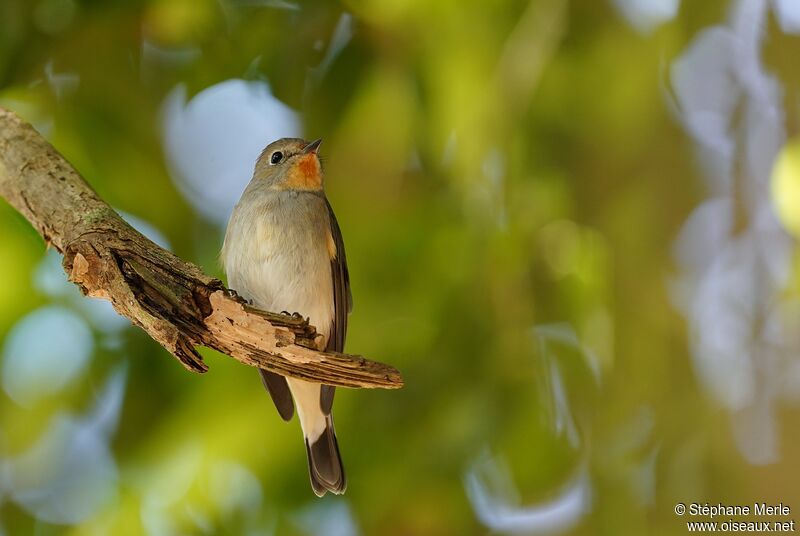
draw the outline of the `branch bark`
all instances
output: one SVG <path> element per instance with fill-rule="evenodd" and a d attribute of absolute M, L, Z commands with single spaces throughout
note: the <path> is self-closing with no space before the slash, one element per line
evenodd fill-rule
<path fill-rule="evenodd" d="M 270 370 L 283 375 L 336 386 L 360 388 L 399 388 L 404 384 L 400 373 L 391 366 L 368 360 L 360 356 L 316 351 L 316 331 L 304 319 L 253 309 L 218 280 L 206 275 L 196 266 L 161 248 L 136 231 L 99 197 L 70 164 L 36 131 L 12 112 L 0 107 L 0 194 L 32 224 L 45 240 L 63 255 L 63 266 L 69 279 L 80 287 L 84 295 L 110 300 L 116 311 L 144 330 L 191 371 L 204 372 L 208 369 L 194 347 L 200 345 L 215 349 L 245 364 Z"/>

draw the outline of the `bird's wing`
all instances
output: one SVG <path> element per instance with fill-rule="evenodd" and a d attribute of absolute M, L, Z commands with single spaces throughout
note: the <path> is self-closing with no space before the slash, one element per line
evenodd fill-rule
<path fill-rule="evenodd" d="M 294 408 L 292 396 L 285 377 L 267 370 L 259 369 L 260 374 L 264 385 L 269 393 L 281 417 L 286 421 L 291 420 L 294 412 Z"/>
<path fill-rule="evenodd" d="M 330 230 L 335 246 L 335 254 L 331 259 L 331 271 L 333 286 L 334 308 L 334 317 L 328 341 L 325 350 L 339 352 L 344 350 L 348 316 L 352 309 L 352 298 L 344 244 L 339 226 L 330 203 L 325 199 L 330 222 Z M 321 391 L 321 408 L 326 415 L 330 413 L 333 401 L 334 387 L 323 385 Z"/>

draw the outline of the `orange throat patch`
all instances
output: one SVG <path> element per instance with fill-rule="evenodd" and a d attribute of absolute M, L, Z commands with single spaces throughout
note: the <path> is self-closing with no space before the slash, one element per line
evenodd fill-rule
<path fill-rule="evenodd" d="M 316 154 L 311 153 L 299 157 L 287 174 L 287 178 L 284 183 L 285 188 L 297 190 L 318 190 L 322 189 L 322 175 L 319 160 Z"/>

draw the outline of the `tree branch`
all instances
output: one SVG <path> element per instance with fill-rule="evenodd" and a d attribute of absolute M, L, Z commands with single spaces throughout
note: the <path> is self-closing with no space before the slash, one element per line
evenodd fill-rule
<path fill-rule="evenodd" d="M 0 194 L 32 224 L 47 242 L 63 255 L 63 266 L 69 279 L 80 287 L 84 294 L 109 300 L 117 311 L 145 331 L 190 370 L 204 373 L 207 368 L 194 346 L 201 345 L 218 350 L 245 364 L 270 370 L 280 374 L 336 386 L 371 388 L 400 388 L 403 384 L 402 376 L 393 367 L 351 355 L 316 351 L 316 330 L 303 319 L 253 309 L 216 279 L 206 275 L 196 266 L 161 248 L 136 231 L 99 197 L 67 161 L 36 131 L 12 112 L 0 107 Z"/>

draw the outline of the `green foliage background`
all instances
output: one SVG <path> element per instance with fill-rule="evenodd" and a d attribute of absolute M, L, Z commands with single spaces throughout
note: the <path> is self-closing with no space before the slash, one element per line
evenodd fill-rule
<path fill-rule="evenodd" d="M 307 1 L 292 10 L 277 2 L 190 0 L 112 1 L 0 0 L 0 102 L 37 125 L 107 202 L 158 227 L 180 256 L 223 278 L 217 259 L 223 230 L 199 216 L 176 189 L 166 166 L 161 135 L 161 107 L 169 90 L 183 82 L 191 95 L 227 79 L 268 80 L 275 96 L 301 113 L 306 134 L 325 139 L 326 187 L 345 236 L 355 302 L 346 349 L 393 364 L 403 372 L 407 386 L 399 391 L 341 391 L 336 398 L 337 427 L 350 485 L 344 498 L 326 497 L 322 504 L 345 503 L 361 534 L 486 534 L 465 490 L 465 475 L 482 455 L 505 459 L 524 505 L 550 500 L 585 466 L 590 477 L 591 507 L 566 532 L 577 534 L 684 534 L 685 527 L 673 512 L 674 503 L 780 501 L 800 510 L 798 412 L 791 406 L 781 408 L 781 461 L 764 466 L 749 465 L 733 445 L 728 415 L 697 381 L 687 341 L 686 321 L 671 304 L 668 285 L 675 272 L 671 245 L 691 211 L 708 195 L 693 146 L 670 108 L 666 69 L 701 29 L 725 19 L 728 1 L 685 2 L 676 18 L 645 36 L 631 28 L 609 2 L 548 0 L 479 2 L 399 0 Z M 252 369 L 204 350 L 211 372 L 191 376 L 140 331 L 128 328 L 118 349 L 97 348 L 87 372 L 59 393 L 25 409 L 0 396 L 0 457 L 22 453 L 41 436 L 59 407 L 81 412 L 92 403 L 110 369 L 126 361 L 129 375 L 121 418 L 111 446 L 119 468 L 118 494 L 77 526 L 48 525 L 8 499 L 0 507 L 0 521 L 7 534 L 146 534 L 142 513 L 155 493 L 176 534 L 307 534 L 298 518 L 320 504 L 310 491 L 298 425 L 282 423 Z M 0 343 L 19 319 L 50 300 L 34 287 L 32 274 L 46 252 L 44 243 L 15 210 L 0 202 Z M 798 39 L 780 33 L 771 19 L 766 63 L 786 83 L 790 134 L 797 123 Z M 263 490 L 256 509 L 224 508 L 217 477 L 227 460 L 249 469 Z M 575 444 L 553 422 L 548 362 L 557 359 L 579 439 Z M 539 344 L 534 326 L 568 324 L 594 356 L 595 371 L 571 344 Z M 353 36 L 326 71 L 313 71 L 343 12 L 353 16 Z M 142 69 L 143 40 L 165 50 L 194 50 L 198 60 Z M 46 81 L 46 70 L 79 75 L 79 84 L 60 95 Z M 502 184 L 487 178 L 486 157 L 494 152 L 504 159 Z"/>

